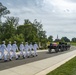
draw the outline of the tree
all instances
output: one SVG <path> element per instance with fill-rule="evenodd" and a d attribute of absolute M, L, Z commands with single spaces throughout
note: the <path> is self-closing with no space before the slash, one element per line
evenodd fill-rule
<path fill-rule="evenodd" d="M 72 38 L 71 42 L 72 40 L 72 42 L 76 42 L 76 38 L 74 38 L 76 37 Z"/>
<path fill-rule="evenodd" d="M 26 25 L 29 24 L 27 25 L 33 24 L 28 20 L 30 19 L 25 19 L 24 21 L 24 25 Z"/>
<path fill-rule="evenodd" d="M 47 38 L 46 33 L 47 32 L 43 30 L 43 24 L 42 26 L 41 22 L 39 22 L 35 19 L 33 23 L 33 25 L 36 29 L 37 35 L 39 39 L 39 43 L 43 46 L 44 49 L 46 46 Z"/>
<path fill-rule="evenodd" d="M 70 42 L 70 39 L 66 38 L 68 37 L 63 37 L 62 36 L 61 41 L 66 42 Z"/>
<path fill-rule="evenodd" d="M 46 32 L 43 30 L 42 25 L 39 21 L 38 23 L 37 20 L 34 20 L 33 24 L 31 21 L 30 21 L 26 19 L 27 20 L 23 20 L 25 21 L 24 24 L 25 25 L 21 25 L 17 27 L 17 33 L 19 34 L 23 34 L 24 36 L 25 41 L 32 42 L 41 42 L 41 44 L 46 44 L 47 40 L 46 36 Z"/>
<path fill-rule="evenodd" d="M 39 22 L 35 19 L 33 23 L 33 25 L 36 29 L 39 40 L 40 41 L 44 38 L 46 38 L 46 31 L 43 30 L 43 26 L 42 26 L 41 22 Z"/>
<path fill-rule="evenodd" d="M 12 25 L 16 28 L 19 24 L 18 25 L 19 19 L 18 17 L 9 17 L 9 16 L 5 18 L 8 20 L 4 21 L 9 25 Z"/>
<path fill-rule="evenodd" d="M 0 30 L 1 38 L 0 39 L 3 40 L 11 38 L 15 33 L 16 36 L 16 27 L 18 24 L 18 18 L 12 17 L 7 17 L 5 22 L 4 22 L 2 26 L 0 26 Z"/>
<path fill-rule="evenodd" d="M 53 36 L 51 34 L 48 38 L 48 40 L 49 42 L 53 42 Z"/>
<path fill-rule="evenodd" d="M 24 39 L 24 35 L 22 34 L 16 35 L 18 34 L 15 35 L 14 33 L 13 36 L 11 38 L 7 39 L 5 39 L 5 40 L 7 44 L 10 40 L 13 44 L 14 41 L 17 41 L 17 46 L 18 44 L 18 47 L 21 42 L 25 42 Z"/>
<path fill-rule="evenodd" d="M 1 22 L 1 17 L 10 13 L 10 11 L 6 9 L 8 8 L 4 6 L 3 6 L 1 2 L 0 3 L 0 24 Z"/>
<path fill-rule="evenodd" d="M 24 36 L 25 41 L 32 42 L 38 41 L 37 32 L 36 34 L 35 28 L 31 25 L 27 25 L 29 24 L 25 25 L 21 25 L 17 27 L 17 33 L 19 34 L 23 34 Z"/>

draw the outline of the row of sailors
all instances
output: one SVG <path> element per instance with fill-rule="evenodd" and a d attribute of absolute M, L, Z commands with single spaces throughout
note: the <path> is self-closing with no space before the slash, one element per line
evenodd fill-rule
<path fill-rule="evenodd" d="M 9 54 L 9 60 L 11 61 L 13 57 L 17 57 L 16 58 L 17 61 L 19 57 L 22 56 L 23 58 L 28 57 L 31 55 L 34 57 L 35 56 L 37 56 L 37 52 L 38 46 L 36 42 L 35 42 L 33 46 L 31 42 L 29 46 L 27 41 L 25 45 L 24 46 L 23 42 L 21 43 L 19 47 L 20 51 L 19 55 L 16 54 L 16 50 L 18 50 L 18 46 L 17 45 L 15 40 L 13 45 L 12 43 L 12 46 L 10 41 L 9 43 L 6 48 L 5 41 L 3 41 L 1 47 L 0 45 L 0 50 L 1 56 L 0 54 L 0 59 L 1 61 L 4 56 L 4 61 L 6 62 Z M 32 48 L 34 52 L 32 54 Z M 7 51 L 7 54 L 4 52 Z"/>

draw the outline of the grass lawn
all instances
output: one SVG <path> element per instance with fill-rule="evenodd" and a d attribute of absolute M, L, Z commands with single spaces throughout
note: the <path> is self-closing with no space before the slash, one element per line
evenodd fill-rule
<path fill-rule="evenodd" d="M 74 58 L 62 65 L 56 69 L 46 75 L 76 75 L 76 57 L 74 57 Z"/>
<path fill-rule="evenodd" d="M 76 46 L 76 43 L 72 42 L 71 41 L 71 45 Z"/>

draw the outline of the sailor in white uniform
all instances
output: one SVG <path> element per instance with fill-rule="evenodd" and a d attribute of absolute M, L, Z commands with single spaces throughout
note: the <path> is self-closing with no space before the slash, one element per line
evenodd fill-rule
<path fill-rule="evenodd" d="M 38 46 L 36 42 L 35 42 L 33 46 L 34 54 L 34 56 L 38 56 L 37 52 Z"/>
<path fill-rule="evenodd" d="M 20 51 L 20 55 L 24 56 L 22 57 L 25 58 L 24 51 L 24 46 L 23 42 L 22 42 L 19 47 Z"/>
<path fill-rule="evenodd" d="M 2 60 L 1 57 L 1 43 L 0 46 L 0 60 Z"/>
<path fill-rule="evenodd" d="M 31 42 L 29 46 L 30 54 L 31 56 L 32 54 L 32 52 L 33 46 Z"/>
<path fill-rule="evenodd" d="M 16 54 L 16 50 L 18 50 L 18 48 L 16 44 L 16 41 L 14 41 L 14 44 L 12 46 L 12 50 L 13 54 L 12 57 L 14 57 L 15 55 L 16 59 L 17 61 L 18 59 L 18 55 Z"/>
<path fill-rule="evenodd" d="M 7 54 L 5 54 L 5 51 L 7 51 L 6 44 L 5 46 L 5 41 L 2 41 L 2 44 L 0 48 L 1 54 L 0 61 L 4 56 L 4 60 L 6 63 L 7 59 Z"/>
<path fill-rule="evenodd" d="M 9 59 L 11 62 L 12 58 L 11 51 L 12 47 L 11 42 L 10 40 L 9 43 L 7 46 L 8 54 L 10 58 Z"/>
<path fill-rule="evenodd" d="M 27 41 L 24 48 L 25 52 L 25 56 L 29 58 L 29 51 L 28 53 L 29 47 L 28 43 Z"/>

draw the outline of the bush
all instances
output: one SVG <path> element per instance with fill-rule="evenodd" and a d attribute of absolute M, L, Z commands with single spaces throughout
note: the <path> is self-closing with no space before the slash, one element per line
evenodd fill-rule
<path fill-rule="evenodd" d="M 23 42 L 24 42 L 24 38 L 23 34 L 18 34 L 20 35 L 14 35 L 9 39 L 4 40 L 6 41 L 6 43 L 7 45 L 9 41 L 11 41 L 13 45 L 14 40 L 15 42 L 16 40 L 18 47 L 20 43 Z"/>

